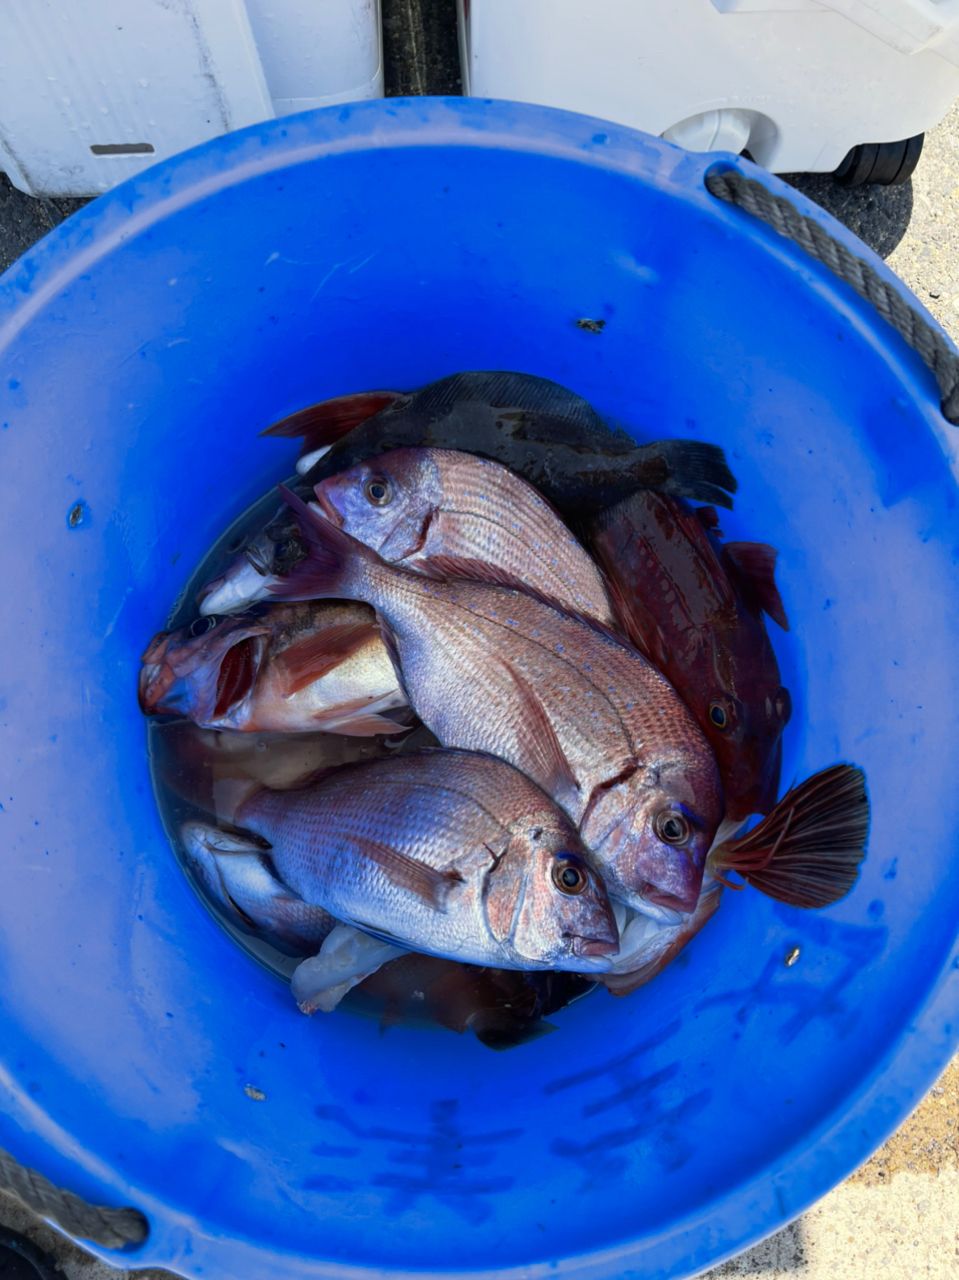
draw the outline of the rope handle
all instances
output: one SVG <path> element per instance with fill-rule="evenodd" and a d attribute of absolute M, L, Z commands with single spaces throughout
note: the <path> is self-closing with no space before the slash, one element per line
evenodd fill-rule
<path fill-rule="evenodd" d="M 934 375 L 940 391 L 942 415 L 952 424 L 959 424 L 959 357 L 946 338 L 903 298 L 897 289 L 883 278 L 869 263 L 857 256 L 813 219 L 803 214 L 787 199 L 770 191 L 760 182 L 731 169 L 707 172 L 704 182 L 710 194 L 740 208 L 764 222 L 828 268 L 874 307 L 882 317 L 920 357 Z"/>
<path fill-rule="evenodd" d="M 20 1164 L 8 1153 L 0 1148 L 0 1192 L 6 1193 L 37 1215 L 50 1221 L 70 1236 L 90 1241 L 105 1247 L 117 1248 L 144 1243 L 149 1233 L 148 1223 L 143 1214 L 131 1207 L 116 1208 L 94 1205 L 73 1193 L 57 1187 L 41 1174 Z"/>

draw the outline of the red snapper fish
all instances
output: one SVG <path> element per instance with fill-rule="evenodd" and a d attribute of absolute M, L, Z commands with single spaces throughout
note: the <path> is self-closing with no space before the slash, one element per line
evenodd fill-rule
<path fill-rule="evenodd" d="M 535 784 L 505 762 L 484 754 L 433 750 L 334 769 L 298 792 L 260 790 L 240 802 L 231 821 L 237 832 L 192 830 L 193 841 L 215 850 L 219 860 L 267 855 L 276 883 L 268 892 L 272 900 L 280 891 L 394 947 L 413 949 L 474 964 L 516 969 L 603 970 L 620 942 L 607 893 L 572 823 Z M 305 1005 L 309 983 L 296 996 Z M 247 900 L 246 912 L 255 917 L 256 907 Z"/>
<path fill-rule="evenodd" d="M 502 465 L 464 452 L 431 448 L 409 448 L 390 451 L 327 478 L 315 486 L 316 503 L 324 515 L 352 536 L 375 550 L 384 560 L 416 569 L 438 559 L 464 577 L 498 575 L 505 582 L 528 587 L 568 609 L 609 623 L 614 619 L 605 584 L 593 561 L 546 500 L 531 485 Z"/>

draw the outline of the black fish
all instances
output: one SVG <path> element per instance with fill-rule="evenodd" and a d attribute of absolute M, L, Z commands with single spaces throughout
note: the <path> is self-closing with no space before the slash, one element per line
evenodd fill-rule
<path fill-rule="evenodd" d="M 304 473 L 310 485 L 335 472 L 390 449 L 407 446 L 427 446 L 471 452 L 505 464 L 539 489 L 563 514 L 582 516 L 605 507 L 641 487 L 729 507 L 737 485 L 719 446 L 699 441 L 673 439 L 639 445 L 625 431 L 608 426 L 586 400 L 558 384 L 533 375 L 495 371 L 472 371 L 452 375 L 411 393 L 387 392 L 362 393 L 317 403 L 271 426 L 263 434 L 303 439 L 300 474 L 316 450 L 330 449 Z"/>

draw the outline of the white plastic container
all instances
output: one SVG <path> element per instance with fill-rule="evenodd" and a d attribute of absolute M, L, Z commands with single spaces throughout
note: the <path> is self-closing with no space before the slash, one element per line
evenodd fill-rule
<path fill-rule="evenodd" d="M 1 0 L 0 5 L 0 168 L 20 190 L 36 195 L 95 195 L 152 163 L 210 137 L 267 118 L 322 105 L 383 95 L 379 0 Z"/>
<path fill-rule="evenodd" d="M 938 123 L 959 93 L 959 0 L 459 0 L 464 91 L 476 96 L 514 99 L 568 108 L 635 126 L 695 150 L 748 150 L 757 162 L 776 172 L 833 171 L 855 145 L 909 139 Z"/>

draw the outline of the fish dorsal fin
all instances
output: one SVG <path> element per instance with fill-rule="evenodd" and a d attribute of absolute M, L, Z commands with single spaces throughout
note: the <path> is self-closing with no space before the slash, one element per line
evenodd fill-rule
<path fill-rule="evenodd" d="M 298 641 L 279 654 L 276 661 L 282 672 L 287 696 L 293 696 L 341 664 L 379 634 L 375 622 L 365 621 L 332 625 L 315 634 Z"/>
<path fill-rule="evenodd" d="M 517 726 L 525 757 L 530 762 L 531 772 L 546 792 L 562 803 L 559 797 L 565 797 L 570 792 L 579 795 L 581 788 L 546 710 L 523 675 L 508 660 L 500 659 L 522 698 L 523 710 L 517 717 Z"/>
<path fill-rule="evenodd" d="M 725 543 L 725 552 L 746 597 L 785 630 L 789 629 L 788 618 L 775 579 L 775 570 L 778 553 L 776 549 L 766 544 L 746 542 Z"/>
<path fill-rule="evenodd" d="M 379 866 L 391 883 L 408 891 L 436 910 L 444 911 L 450 893 L 459 885 L 465 883 L 461 874 L 454 868 L 436 869 L 393 847 L 382 843 L 369 836 L 354 836 L 359 853 Z"/>
<path fill-rule="evenodd" d="M 589 403 L 568 388 L 539 376 L 520 372 L 497 370 L 491 371 L 476 370 L 457 373 L 427 385 L 412 396 L 419 413 L 437 416 L 452 414 L 464 404 L 477 403 L 494 409 L 513 410 L 551 417 L 577 428 L 599 422 L 596 412 Z"/>
<path fill-rule="evenodd" d="M 281 419 L 265 429 L 261 434 L 265 436 L 284 438 L 301 438 L 303 442 L 302 454 L 332 446 L 357 427 L 403 398 L 405 393 L 393 391 L 373 391 L 342 396 L 319 402 Z"/>

